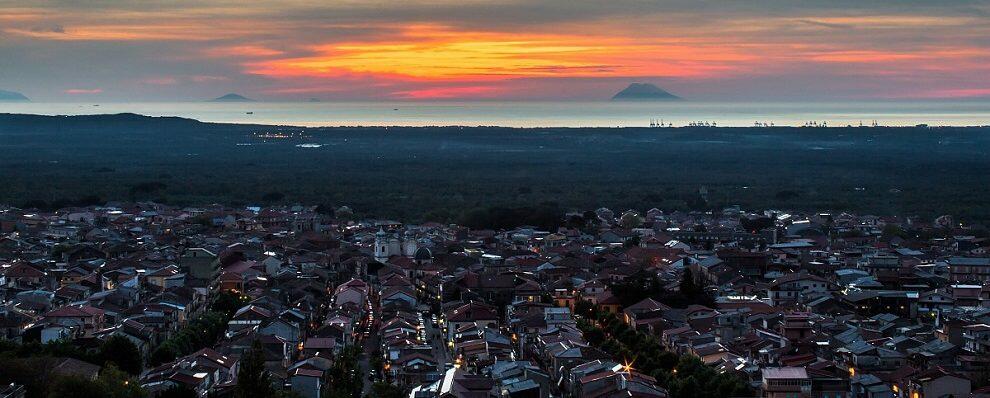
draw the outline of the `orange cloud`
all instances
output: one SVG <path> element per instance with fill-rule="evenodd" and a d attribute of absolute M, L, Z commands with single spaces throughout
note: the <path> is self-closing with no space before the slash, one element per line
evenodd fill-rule
<path fill-rule="evenodd" d="M 364 74 L 414 80 L 502 80 L 507 78 L 540 77 L 683 76 L 698 76 L 732 68 L 734 63 L 754 59 L 731 48 L 701 45 L 649 43 L 621 37 L 595 37 L 583 35 L 462 31 L 448 27 L 432 25 L 415 25 L 400 29 L 399 36 L 370 41 L 350 42 L 313 46 L 313 55 L 295 58 L 277 59 L 247 64 L 247 72 L 274 77 L 310 76 L 315 77 L 336 77 L 352 74 Z"/>
<path fill-rule="evenodd" d="M 401 99 L 425 100 L 432 99 L 471 98 L 495 98 L 505 90 L 494 86 L 463 86 L 461 87 L 439 87 L 393 92 L 391 96 Z"/>
<path fill-rule="evenodd" d="M 812 55 L 811 59 L 815 61 L 827 62 L 850 63 L 882 63 L 896 61 L 901 61 L 918 59 L 922 56 L 917 54 L 880 51 L 858 50 L 849 50 L 847 51 L 831 51 Z"/>
<path fill-rule="evenodd" d="M 0 39 L 27 52 L 42 41 L 44 48 L 54 48 L 67 59 L 93 48 L 119 48 L 122 59 L 106 60 L 106 69 L 120 68 L 121 74 L 104 81 L 79 79 L 118 95 L 125 91 L 114 86 L 120 82 L 161 85 L 226 81 L 245 73 L 272 79 L 242 79 L 256 91 L 285 96 L 331 92 L 335 98 L 468 98 L 545 96 L 595 98 L 609 83 L 666 78 L 687 97 L 692 89 L 715 96 L 748 91 L 726 83 L 747 84 L 762 79 L 795 79 L 797 86 L 854 87 L 846 91 L 869 96 L 978 96 L 981 79 L 990 72 L 989 26 L 979 12 L 935 12 L 924 7 L 914 11 L 898 6 L 850 12 L 843 7 L 821 11 L 791 7 L 769 13 L 756 5 L 734 13 L 735 6 L 697 10 L 664 5 L 657 7 L 616 7 L 614 16 L 605 5 L 600 12 L 580 13 L 596 1 L 586 1 L 559 15 L 527 15 L 512 8 L 536 2 L 498 2 L 498 12 L 471 12 L 464 7 L 478 7 L 477 11 L 495 10 L 492 2 L 480 0 L 410 0 L 402 4 L 378 0 L 318 2 L 291 0 L 283 3 L 207 1 L 156 5 L 107 2 L 85 6 L 29 0 L 0 8 Z M 812 90 L 782 86 L 771 91 L 804 93 Z M 220 76 L 188 76 L 191 70 Z M 529 85 L 537 80 L 545 84 L 543 91 Z M 75 94 L 94 93 L 92 89 L 72 89 Z M 127 56 L 146 57 L 131 65 Z M 457 12 L 429 14 L 449 7 Z M 77 42 L 103 41 L 92 47 Z"/>
<path fill-rule="evenodd" d="M 204 50 L 204 54 L 211 57 L 234 57 L 257 58 L 273 57 L 284 54 L 285 52 L 258 45 L 235 45 L 237 46 L 217 47 Z"/>

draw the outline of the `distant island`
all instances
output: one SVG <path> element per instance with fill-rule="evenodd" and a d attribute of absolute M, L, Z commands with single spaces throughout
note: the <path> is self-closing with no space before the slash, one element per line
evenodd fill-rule
<path fill-rule="evenodd" d="M 682 98 L 672 94 L 652 84 L 646 83 L 633 83 L 613 96 L 611 100 L 618 101 L 664 101 L 681 100 Z"/>
<path fill-rule="evenodd" d="M 18 92 L 2 90 L 0 90 L 0 101 L 30 101 L 30 99 L 22 94 Z"/>
<path fill-rule="evenodd" d="M 223 96 L 210 100 L 212 102 L 255 102 L 255 100 L 250 98 L 245 97 L 239 94 L 233 93 L 229 93 Z"/>

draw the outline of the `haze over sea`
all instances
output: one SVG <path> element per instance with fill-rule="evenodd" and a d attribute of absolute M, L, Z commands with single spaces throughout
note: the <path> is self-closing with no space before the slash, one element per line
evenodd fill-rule
<path fill-rule="evenodd" d="M 210 122 L 273 124 L 305 126 L 477 126 L 538 127 L 647 127 L 652 119 L 660 119 L 675 126 L 683 126 L 697 121 L 714 122 L 719 126 L 748 127 L 757 122 L 799 126 L 811 121 L 827 122 L 829 126 L 869 125 L 875 122 L 888 126 L 912 126 L 918 124 L 964 126 L 990 126 L 990 101 L 974 101 L 820 102 L 569 102 L 247 102 L 227 103 L 205 102 L 145 103 L 0 103 L 0 113 L 19 113 L 53 115 L 70 115 L 132 113 L 153 116 L 180 116 Z"/>

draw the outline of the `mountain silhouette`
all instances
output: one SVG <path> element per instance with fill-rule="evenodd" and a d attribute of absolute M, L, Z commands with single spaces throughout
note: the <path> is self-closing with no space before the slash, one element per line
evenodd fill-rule
<path fill-rule="evenodd" d="M 18 92 L 2 90 L 0 90 L 0 101 L 30 101 L 30 99 L 22 94 Z"/>
<path fill-rule="evenodd" d="M 223 96 L 210 100 L 212 102 L 254 102 L 255 100 L 245 97 L 239 94 L 233 93 L 229 93 Z"/>
<path fill-rule="evenodd" d="M 625 101 L 629 101 L 633 100 L 640 101 L 681 100 L 681 98 L 666 91 L 652 84 L 644 83 L 633 83 L 613 96 L 611 100 Z"/>

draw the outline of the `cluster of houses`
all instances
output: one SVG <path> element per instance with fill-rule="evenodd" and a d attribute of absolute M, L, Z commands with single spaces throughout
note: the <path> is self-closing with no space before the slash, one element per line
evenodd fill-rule
<path fill-rule="evenodd" d="M 693 356 L 720 372 L 734 374 L 751 385 L 753 397 L 870 398 L 990 397 L 990 244 L 983 229 L 958 224 L 947 215 L 931 221 L 910 217 L 773 212 L 747 213 L 732 207 L 719 212 L 611 211 L 607 209 L 565 215 L 562 226 L 552 231 L 531 227 L 494 231 L 435 223 L 411 225 L 387 220 L 356 221 L 319 214 L 314 207 L 233 208 L 221 206 L 180 208 L 151 203 L 112 203 L 102 206 L 42 212 L 0 207 L 0 339 L 22 343 L 66 341 L 92 351 L 110 336 L 125 336 L 141 351 L 146 365 L 136 380 L 151 396 L 180 385 L 202 396 L 229 396 L 236 388 L 240 358 L 259 343 L 275 387 L 309 398 L 326 397 L 331 369 L 347 347 L 360 347 L 365 384 L 390 383 L 412 398 L 485 397 L 539 398 L 670 397 L 661 382 L 584 339 L 576 309 L 584 304 L 616 316 L 634 330 L 653 335 L 671 353 Z M 227 317 L 215 342 L 160 360 L 158 351 L 209 311 L 221 293 L 240 298 L 240 307 Z M 677 307 L 657 296 L 625 303 L 613 288 L 635 281 L 658 281 L 666 292 L 677 292 L 688 274 L 711 300 Z M 0 397 L 23 395 L 24 389 L 14 385 L 0 389 Z"/>

